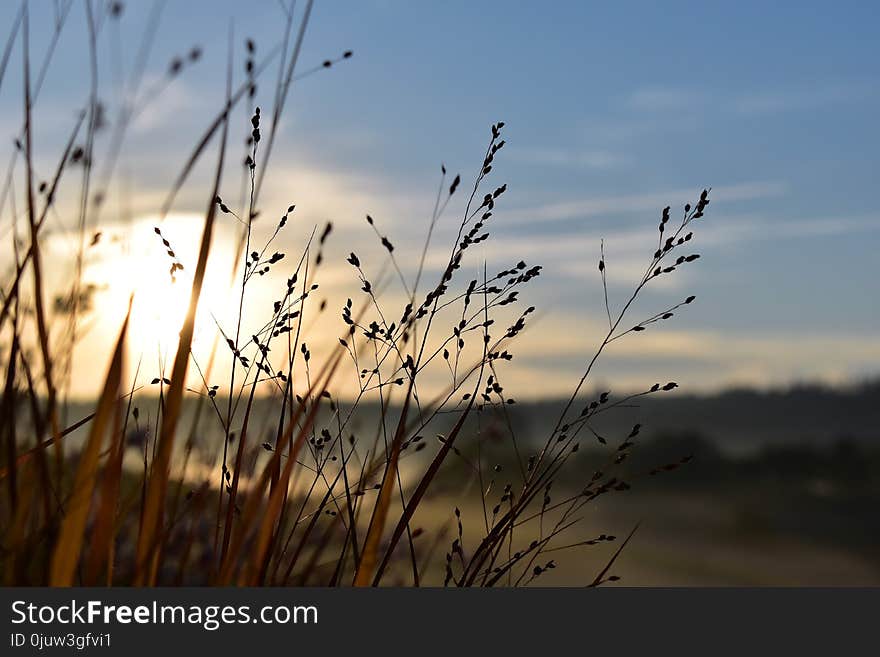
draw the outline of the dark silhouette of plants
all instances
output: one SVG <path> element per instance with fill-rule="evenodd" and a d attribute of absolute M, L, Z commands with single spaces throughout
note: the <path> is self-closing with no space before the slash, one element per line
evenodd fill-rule
<path fill-rule="evenodd" d="M 624 467 L 641 434 L 637 423 L 626 436 L 601 436 L 592 423 L 597 416 L 678 387 L 675 382 L 657 382 L 634 394 L 585 396 L 595 364 L 612 343 L 657 326 L 694 300 L 692 296 L 645 319 L 631 318 L 633 303 L 658 279 L 694 262 L 692 232 L 710 201 L 706 190 L 674 220 L 669 206 L 660 213 L 657 249 L 647 254 L 645 271 L 619 310 L 611 310 L 603 245 L 598 264 L 609 327 L 541 445 L 521 443 L 507 410 L 515 401 L 501 382 L 535 308 L 520 303 L 542 266 L 514 258 L 497 271 L 470 256 L 494 231 L 508 186 L 492 182 L 505 145 L 503 121 L 492 125 L 485 150 L 472 177 L 450 176 L 444 166 L 422 248 L 396 248 L 378 220 L 367 214 L 367 229 L 382 254 L 381 260 L 358 248 L 346 257 L 355 291 L 339 308 L 316 298 L 333 224 L 315 228 L 296 254 L 276 246 L 296 211 L 295 199 L 282 211 L 268 239 L 258 245 L 253 226 L 263 219 L 260 192 L 292 83 L 350 58 L 351 51 L 298 73 L 299 53 L 312 6 L 309 1 L 298 24 L 289 11 L 282 42 L 260 61 L 255 41 L 245 41 L 245 80 L 235 87 L 231 54 L 224 106 L 208 122 L 160 209 L 164 218 L 197 163 L 216 147 L 217 161 L 211 188 L 203 190 L 206 210 L 197 262 L 181 263 L 170 236 L 155 228 L 169 259 L 165 276 L 194 271 L 189 304 L 171 370 L 160 369 L 145 392 L 126 379 L 124 363 L 129 317 L 122 325 L 94 413 L 67 425 L 61 412 L 68 358 L 76 346 L 92 290 L 82 279 L 87 250 L 99 241 L 98 218 L 129 123 L 175 79 L 201 59 L 199 47 L 171 60 L 165 78 L 140 94 L 140 72 L 131 80 L 133 92 L 108 127 L 94 82 L 49 183 L 41 184 L 34 167 L 31 114 L 43 79 L 30 70 L 28 10 L 24 6 L 12 29 L 0 71 L 4 71 L 17 38 L 23 45 L 23 123 L 3 192 L 26 209 L 26 243 L 14 241 L 15 263 L 3 289 L 0 323 L 6 354 L 0 417 L 3 545 L 0 570 L 7 584 L 290 584 L 357 585 L 445 583 L 460 586 L 527 585 L 556 567 L 567 551 L 616 543 L 592 585 L 617 580 L 611 568 L 636 529 L 623 540 L 605 533 L 576 543 L 566 539 L 584 507 L 603 495 L 628 490 L 636 478 L 676 469 L 688 457 L 631 474 Z M 80 243 L 72 286 L 63 298 L 63 312 L 51 318 L 43 307 L 44 225 L 73 167 L 80 167 L 78 221 Z M 195 319 L 217 220 L 228 215 L 241 230 L 229 284 L 239 313 L 233 326 L 217 321 L 214 347 L 203 365 L 192 350 Z M 227 203 L 223 173 L 234 108 L 245 106 L 251 117 L 242 174 L 245 199 Z M 418 516 L 437 484 L 455 470 L 466 480 L 450 526 L 425 527 Z M 336 348 L 313 356 L 309 332 L 312 319 L 325 312 L 338 313 Z M 572 459 L 584 442 L 601 444 L 608 453 L 605 466 L 585 476 Z M 121 18 L 121 2 L 97 12 L 86 2 L 92 63 L 102 25 Z M 508 465 L 487 461 L 480 432 L 489 423 L 503 430 Z M 272 305 L 246 317 L 248 293 L 283 271 Z M 257 107 L 258 87 L 274 63 L 278 68 L 271 109 Z M 457 213 L 455 240 L 436 246 L 436 226 L 450 213 Z M 194 487 L 185 475 L 193 460 L 211 464 L 211 477 Z M 110 130 L 110 147 L 100 163 L 94 144 L 96 132 Z M 224 358 L 230 362 L 228 381 L 212 380 L 213 364 Z M 562 475 L 585 480 L 576 492 L 553 488 Z M 80 450 L 65 449 L 65 438 L 82 427 L 86 435 Z M 437 250 L 448 255 L 435 278 L 427 256 Z M 480 514 L 472 535 L 465 533 L 468 502 Z M 136 451 L 141 467 L 134 471 L 123 465 L 128 450 Z M 396 306 L 383 299 L 396 286 L 406 302 Z M 56 40 L 70 7 L 63 5 L 55 30 Z M 184 427 L 185 396 L 196 409 Z M 351 378 L 355 383 L 353 396 L 338 392 Z M 362 417 L 376 419 L 372 428 L 357 424 Z M 421 386 L 429 376 L 447 383 Z M 247 335 L 245 319 L 260 326 Z M 52 60 L 52 45 L 40 70 Z"/>

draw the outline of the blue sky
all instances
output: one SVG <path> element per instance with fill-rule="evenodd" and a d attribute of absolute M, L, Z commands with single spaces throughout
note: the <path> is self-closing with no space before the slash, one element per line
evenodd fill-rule
<path fill-rule="evenodd" d="M 545 274 L 525 297 L 543 310 L 540 328 L 526 340 L 520 369 L 523 384 L 540 380 L 552 394 L 558 380 L 572 382 L 604 314 L 596 265 L 600 237 L 606 240 L 611 299 L 618 304 L 652 250 L 658 212 L 667 204 L 677 208 L 711 186 L 714 198 L 695 245 L 703 258 L 676 283 L 653 291 L 641 307 L 648 315 L 692 292 L 700 301 L 658 334 L 613 354 L 601 375 L 630 385 L 665 374 L 702 389 L 741 383 L 768 385 L 806 379 L 841 381 L 875 375 L 880 367 L 880 305 L 876 303 L 880 216 L 876 195 L 880 134 L 880 49 L 876 37 L 880 6 L 872 2 L 405 2 L 401 0 L 317 1 L 301 60 L 306 67 L 351 48 L 354 58 L 304 80 L 293 90 L 267 185 L 266 207 L 296 201 L 304 224 L 334 220 L 342 254 L 345 239 L 370 240 L 362 215 L 370 211 L 401 244 L 417 244 L 430 211 L 441 163 L 469 180 L 481 157 L 490 123 L 504 120 L 507 143 L 493 174 L 509 185 L 486 258 L 500 265 L 509 253 L 545 267 Z M 159 80 L 172 56 L 199 44 L 205 55 L 144 112 L 127 141 L 125 167 L 136 195 L 135 215 L 148 215 L 223 96 L 229 19 L 236 31 L 236 74 L 241 78 L 242 40 L 250 36 L 265 53 L 281 38 L 283 15 L 277 0 L 258 2 L 166 2 L 148 70 Z M 83 6 L 75 3 L 38 105 L 39 144 L 50 150 L 67 133 L 73 111 L 84 102 L 88 87 Z M 112 106 L 115 59 L 129 71 L 150 2 L 126 8 L 116 39 L 109 24 L 101 36 L 101 94 Z M 0 129 L 11 138 L 20 124 L 20 63 L 14 57 L 0 93 Z M 39 57 L 49 37 L 51 3 L 34 3 L 32 51 Z M 182 216 L 203 211 L 205 170 L 175 208 Z M 18 3 L 3 3 L 0 13 L 8 26 Z M 266 84 L 256 100 L 267 107 L 272 97 Z M 229 182 L 229 196 L 237 195 L 238 182 Z"/>

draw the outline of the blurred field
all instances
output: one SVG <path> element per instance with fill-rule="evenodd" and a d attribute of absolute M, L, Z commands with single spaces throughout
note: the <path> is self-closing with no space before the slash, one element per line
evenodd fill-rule
<path fill-rule="evenodd" d="M 624 586 L 880 586 L 880 455 L 874 422 L 876 383 L 844 390 L 807 387 L 769 393 L 738 391 L 703 397 L 679 396 L 621 411 L 621 427 L 634 418 L 647 419 L 646 438 L 633 453 L 629 471 L 640 472 L 687 454 L 695 456 L 691 464 L 675 472 L 634 480 L 632 489 L 596 499 L 583 512 L 584 521 L 568 532 L 564 544 L 585 541 L 602 533 L 623 537 L 640 521 L 640 529 L 612 569 Z M 426 584 L 443 584 L 445 551 L 452 538 L 453 508 L 461 508 L 466 551 L 484 530 L 483 512 L 474 481 L 463 477 L 463 469 L 455 461 L 442 471 L 433 493 L 416 515 L 414 525 L 426 531 L 419 549 L 432 560 L 425 570 Z M 560 586 L 584 585 L 602 568 L 617 545 L 603 544 L 552 554 L 560 567 L 546 571 L 533 584 Z M 602 457 L 599 450 L 585 449 L 553 496 L 575 492 L 578 479 L 588 479 Z M 539 436 L 531 432 L 552 402 L 517 404 L 516 423 L 526 444 L 537 442 Z M 193 458 L 186 485 L 192 489 L 217 469 L 213 463 Z M 490 439 L 484 445 L 485 463 L 502 462 L 507 447 Z M 213 444 L 220 436 L 199 436 L 205 455 L 217 454 Z M 366 410 L 355 428 L 371 425 L 376 419 Z M 473 444 L 463 443 L 462 459 L 473 455 Z M 751 414 L 739 414 L 742 400 L 749 399 Z M 137 465 L 136 445 L 127 456 L 130 467 Z M 396 583 L 406 583 L 405 572 L 395 572 Z M 402 467 L 403 474 L 419 469 L 411 463 Z M 187 405 L 183 416 L 186 423 L 193 406 Z M 513 463 L 504 463 L 499 481 Z M 71 407 L 71 416 L 88 408 Z M 618 431 L 612 418 L 606 429 Z M 433 550 L 426 546 L 436 539 L 438 544 Z M 689 409 L 685 420 L 678 410 Z M 784 424 L 785 414 L 796 419 Z M 736 414 L 738 425 L 728 422 Z"/>
<path fill-rule="evenodd" d="M 619 584 L 638 586 L 880 586 L 880 489 L 878 452 L 853 452 L 849 455 L 873 470 L 872 479 L 853 480 L 834 465 L 830 450 L 824 453 L 806 450 L 790 450 L 812 460 L 821 467 L 787 474 L 773 473 L 771 453 L 741 462 L 724 462 L 725 475 L 719 472 L 720 461 L 708 465 L 702 474 L 699 458 L 692 463 L 690 472 L 675 473 L 642 487 L 635 483 L 632 490 L 595 501 L 582 524 L 568 535 L 566 543 L 593 538 L 601 532 L 623 537 L 641 520 L 639 531 L 621 555 L 612 572 L 621 577 Z M 582 585 L 606 564 L 614 544 L 586 547 L 557 557 L 559 568 L 541 574 L 540 584 L 557 586 Z M 462 512 L 466 525 L 481 521 L 482 511 L 472 505 Z M 433 502 L 432 509 L 447 516 L 455 500 L 451 497 Z"/>

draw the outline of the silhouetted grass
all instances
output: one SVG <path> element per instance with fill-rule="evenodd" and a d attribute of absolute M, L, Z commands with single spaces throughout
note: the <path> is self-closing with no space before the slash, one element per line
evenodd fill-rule
<path fill-rule="evenodd" d="M 245 80 L 236 86 L 231 35 L 225 102 L 185 160 L 159 213 L 164 218 L 198 162 L 216 156 L 214 179 L 203 191 L 206 207 L 197 261 L 184 264 L 160 227 L 154 229 L 169 258 L 168 276 L 193 268 L 189 303 L 170 370 L 158 372 L 145 394 L 125 375 L 126 320 L 107 359 L 109 366 L 95 412 L 67 427 L 61 422 L 60 401 L 71 383 L 60 372 L 76 347 L 84 308 L 83 251 L 100 239 L 97 220 L 127 126 L 143 105 L 123 101 L 97 184 L 92 173 L 99 164 L 95 141 L 104 111 L 96 95 L 96 54 L 101 25 L 121 18 L 123 6 L 87 7 L 92 88 L 50 184 L 40 185 L 33 163 L 32 93 L 27 8 L 9 38 L 23 43 L 23 129 L 11 162 L 4 196 L 26 212 L 27 230 L 21 231 L 12 212 L 14 256 L 14 270 L 4 286 L 0 326 L 7 348 L 0 422 L 2 441 L 2 574 L 7 584 L 273 584 L 372 585 L 436 581 L 439 568 L 447 586 L 527 585 L 559 566 L 564 553 L 616 542 L 611 535 L 571 543 L 565 533 L 585 521 L 580 512 L 598 497 L 629 490 L 634 477 L 677 469 L 688 457 L 656 464 L 649 474 L 628 472 L 625 464 L 640 438 L 639 424 L 625 435 L 601 435 L 592 423 L 599 415 L 678 387 L 675 382 L 652 383 L 634 395 L 584 397 L 595 364 L 612 343 L 660 325 L 693 301 L 693 296 L 646 318 L 631 318 L 633 303 L 658 280 L 699 258 L 687 248 L 710 200 L 706 190 L 674 220 L 668 207 L 660 213 L 657 250 L 646 254 L 645 271 L 619 310 L 611 309 L 603 247 L 598 265 L 609 326 L 558 416 L 548 421 L 543 445 L 520 445 L 508 409 L 515 401 L 501 381 L 535 307 L 519 308 L 526 289 L 543 268 L 515 258 L 499 272 L 468 256 L 494 232 L 507 186 L 491 182 L 505 145 L 503 121 L 492 125 L 485 150 L 470 181 L 443 169 L 423 246 L 397 248 L 376 219 L 367 215 L 368 233 L 383 255 L 378 260 L 363 243 L 348 255 L 354 290 L 339 311 L 337 345 L 329 352 L 312 354 L 309 339 L 312 319 L 335 308 L 314 300 L 333 225 L 315 229 L 295 255 L 275 248 L 296 208 L 289 204 L 268 239 L 259 244 L 254 227 L 264 209 L 259 195 L 292 82 L 351 57 L 350 51 L 297 75 L 298 59 L 311 8 L 309 1 L 297 22 L 291 9 L 280 45 L 258 62 L 257 43 L 246 41 Z M 214 346 L 203 369 L 191 350 L 196 318 L 218 218 L 230 215 L 240 229 L 237 261 L 230 267 L 230 299 L 239 308 L 234 326 L 217 322 Z M 60 185 L 79 186 L 77 217 L 79 244 L 65 313 L 50 316 L 44 307 L 44 227 Z M 251 117 L 239 207 L 225 201 L 224 165 L 234 110 L 246 106 Z M 436 484 L 452 467 L 464 473 L 460 508 L 481 509 L 477 518 L 456 508 L 446 523 L 425 524 L 420 513 Z M 585 441 L 605 447 L 605 459 L 575 493 L 553 489 L 560 477 L 585 479 L 572 458 Z M 246 302 L 258 279 L 273 272 L 284 273 L 272 307 L 254 310 Z M 484 427 L 500 428 L 509 466 L 487 460 Z M 616 581 L 615 562 L 636 528 L 609 549 L 607 564 L 588 585 Z M 270 111 L 256 107 L 257 89 L 273 64 L 279 67 Z M 195 47 L 184 57 L 172 58 L 165 80 L 174 78 L 202 57 Z M 436 225 L 457 212 L 455 241 L 436 246 Z M 65 449 L 65 438 L 82 426 L 89 434 L 81 450 Z M 425 264 L 428 253 L 449 253 L 435 280 Z M 419 384 L 438 370 L 447 381 L 438 394 Z M 214 383 L 213 365 L 224 358 L 230 365 L 228 382 Z M 407 301 L 400 308 L 383 300 L 395 286 Z M 185 427 L 184 399 L 195 396 L 198 405 Z M 353 374 L 357 393 L 349 398 L 337 393 Z M 137 452 L 139 468 L 124 468 L 126 450 Z M 162 92 L 165 82 L 138 99 L 147 104 Z M 417 263 L 416 276 L 407 277 L 405 263 Z M 465 268 L 481 272 L 476 278 L 462 280 Z M 374 420 L 374 426 L 357 426 L 362 416 Z M 76 165 L 78 182 L 65 176 Z M 186 376 L 194 364 L 200 380 Z"/>

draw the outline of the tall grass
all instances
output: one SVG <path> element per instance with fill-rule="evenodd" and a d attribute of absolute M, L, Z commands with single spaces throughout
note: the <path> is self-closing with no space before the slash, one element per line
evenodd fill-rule
<path fill-rule="evenodd" d="M 0 86 L 16 40 L 21 43 L 23 122 L 5 180 L 3 211 L 13 238 L 13 267 L 3 286 L 0 325 L 5 354 L 1 417 L 0 572 L 6 584 L 380 585 L 390 583 L 470 586 L 527 585 L 558 566 L 559 555 L 617 541 L 608 535 L 573 543 L 565 537 L 585 521 L 581 511 L 602 495 L 628 490 L 635 476 L 623 465 L 639 439 L 639 424 L 626 436 L 602 436 L 593 425 L 595 417 L 677 387 L 674 382 L 652 384 L 636 394 L 586 396 L 594 366 L 611 344 L 667 320 L 694 296 L 647 318 L 632 319 L 632 304 L 655 282 L 700 257 L 686 250 L 710 200 L 706 190 L 674 220 L 668 207 L 660 214 L 657 249 L 646 256 L 645 271 L 620 309 L 611 311 L 603 246 L 597 266 L 609 325 L 559 416 L 547 421 L 543 444 L 522 444 L 507 409 L 516 402 L 501 383 L 519 336 L 527 329 L 535 307 L 521 308 L 520 295 L 543 269 L 519 259 L 496 272 L 471 255 L 491 234 L 508 186 L 491 182 L 505 145 L 503 121 L 493 125 L 470 182 L 443 170 L 422 246 L 397 250 L 378 222 L 368 215 L 366 230 L 384 256 L 361 244 L 346 257 L 355 290 L 338 311 L 336 347 L 312 357 L 312 319 L 334 309 L 314 300 L 333 225 L 316 228 L 295 255 L 276 250 L 296 208 L 290 204 L 262 244 L 254 228 L 264 208 L 259 196 L 293 82 L 347 60 L 351 52 L 298 73 L 298 63 L 312 2 L 298 15 L 288 6 L 281 42 L 258 62 L 255 42 L 245 42 L 245 79 L 236 85 L 231 32 L 225 104 L 207 122 L 159 210 L 165 217 L 199 161 L 215 156 L 213 181 L 202 192 L 207 202 L 197 260 L 184 264 L 159 226 L 155 232 L 169 255 L 170 274 L 193 267 L 189 301 L 170 372 L 161 371 L 147 391 L 138 389 L 125 364 L 128 317 L 119 332 L 94 413 L 68 424 L 59 410 L 71 384 L 67 375 L 88 304 L 83 263 L 131 119 L 164 90 L 164 83 L 139 96 L 143 65 L 137 66 L 111 128 L 112 139 L 102 162 L 94 141 L 103 109 L 97 99 L 97 45 L 104 31 L 124 14 L 122 5 L 86 2 L 91 89 L 49 183 L 40 184 L 34 168 L 32 110 L 38 99 L 32 81 L 28 7 L 12 26 L 0 69 Z M 203 368 L 193 352 L 193 335 L 217 222 L 229 216 L 240 226 L 236 261 L 230 264 L 230 296 L 239 310 L 232 326 L 217 322 L 213 347 Z M 45 227 L 62 184 L 79 190 L 78 246 L 73 283 L 61 311 L 50 315 L 44 306 Z M 228 136 L 243 108 L 251 115 L 239 210 L 225 200 Z M 272 272 L 285 279 L 272 307 L 259 316 L 247 302 L 258 280 Z M 439 483 L 453 488 L 462 505 L 432 525 L 424 511 Z M 584 441 L 607 449 L 607 467 L 588 474 L 579 471 L 575 455 Z M 258 87 L 275 66 L 277 74 L 269 112 L 256 105 Z M 613 567 L 632 531 L 588 585 L 617 580 Z M 483 429 L 489 425 L 503 432 L 503 458 L 489 451 Z M 199 60 L 199 49 L 170 63 L 166 82 Z M 454 241 L 437 246 L 437 225 L 454 215 Z M 213 384 L 214 363 L 229 361 L 229 381 Z M 83 445 L 71 450 L 67 438 L 81 428 L 89 431 Z M 214 464 L 209 475 L 190 473 L 194 460 Z M 62 2 L 54 30 L 59 34 L 71 8 Z M 445 254 L 437 276 L 426 263 L 433 253 Z M 562 479 L 582 481 L 576 490 L 553 490 Z M 405 299 L 399 306 L 384 300 L 393 288 Z M 16 207 L 25 207 L 26 230 L 17 225 Z M 677 468 L 682 461 L 658 466 L 646 475 Z M 148 29 L 139 62 L 152 46 Z M 422 383 L 441 372 L 444 385 Z M 195 407 L 187 427 L 184 405 Z M 140 415 L 150 406 L 153 426 Z M 40 69 L 52 62 L 52 44 Z M 481 272 L 463 281 L 466 270 Z"/>

